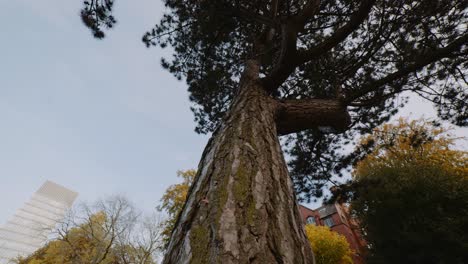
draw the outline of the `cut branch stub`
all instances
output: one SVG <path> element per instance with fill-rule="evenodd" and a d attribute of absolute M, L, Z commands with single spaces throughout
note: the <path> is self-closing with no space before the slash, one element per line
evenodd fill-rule
<path fill-rule="evenodd" d="M 278 134 L 283 135 L 302 131 L 308 129 L 316 128 L 323 131 L 338 132 L 344 132 L 349 127 L 351 120 L 350 116 L 346 108 L 339 99 L 298 99 L 296 100 L 287 100 L 279 101 L 278 104 L 276 120 Z"/>

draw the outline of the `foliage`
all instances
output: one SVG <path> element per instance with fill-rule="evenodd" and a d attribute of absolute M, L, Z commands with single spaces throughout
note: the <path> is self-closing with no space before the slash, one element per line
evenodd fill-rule
<path fill-rule="evenodd" d="M 449 134 L 449 130 L 432 121 L 422 119 L 409 121 L 408 119 L 401 118 L 394 124 L 386 124 L 374 130 L 373 134 L 363 138 L 359 146 L 367 145 L 365 146 L 374 145 L 375 146 L 370 154 L 356 166 L 356 177 L 363 177 L 370 174 L 374 171 L 383 167 L 391 167 L 409 163 L 414 164 L 420 162 L 424 164 L 430 163 L 446 166 L 446 169 L 454 170 L 459 176 L 466 174 L 468 170 L 464 163 L 466 160 L 466 153 L 462 151 L 455 151 L 451 149 L 457 139 Z"/>
<path fill-rule="evenodd" d="M 20 263 L 30 264 L 37 263 L 74 263 L 78 260 L 84 263 L 100 263 L 104 264 L 111 263 L 115 263 L 115 256 L 112 254 L 106 254 L 105 251 L 109 241 L 105 236 L 104 225 L 107 216 L 103 213 L 97 213 L 89 218 L 88 222 L 83 224 L 78 227 L 71 228 L 67 234 L 63 238 L 49 242 L 44 248 L 38 251 L 31 257 L 24 261 L 20 261 Z M 93 236 L 89 236 L 91 229 Z"/>
<path fill-rule="evenodd" d="M 186 200 L 189 189 L 191 185 L 194 180 L 196 174 L 196 170 L 191 169 L 193 170 L 177 171 L 177 176 L 182 178 L 183 182 L 169 186 L 161 199 L 161 204 L 156 208 L 160 211 L 165 211 L 168 215 L 168 219 L 163 222 L 162 225 L 163 230 L 162 233 L 163 237 L 163 241 L 166 247 L 167 247 L 172 231 L 176 223 L 178 215 L 182 210 Z"/>
<path fill-rule="evenodd" d="M 104 38 L 105 34 L 101 27 L 105 27 L 108 29 L 112 28 L 116 22 L 115 18 L 111 14 L 112 9 L 114 4 L 114 0 L 85 0 L 84 3 L 84 7 L 80 13 L 82 21 L 92 32 L 94 37 L 100 39 Z"/>
<path fill-rule="evenodd" d="M 256 60 L 260 65 L 260 81 L 265 90 L 276 100 L 302 100 L 320 98 L 339 100 L 348 107 L 353 123 L 344 134 L 328 134 L 327 129 L 313 128 L 289 136 L 287 150 L 292 158 L 290 165 L 295 187 L 302 200 L 321 195 L 322 187 L 328 184 L 332 175 L 340 176 L 352 163 L 357 154 L 343 155 L 343 145 L 350 144 L 357 134 L 368 133 L 377 126 L 389 120 L 407 100 L 399 94 L 408 90 L 432 102 L 437 109 L 440 117 L 459 125 L 468 125 L 468 94 L 466 88 L 467 44 L 467 0 L 415 0 L 395 1 L 373 0 L 335 0 L 331 1 L 305 0 L 163 0 L 165 10 L 160 22 L 143 36 L 143 41 L 147 46 L 172 47 L 173 58 L 163 58 L 161 64 L 179 80 L 184 79 L 188 86 L 198 133 L 214 132 L 237 92 L 238 85 L 246 60 Z M 82 11 L 82 20 L 98 39 L 103 37 L 102 28 L 112 27 L 115 22 L 112 12 L 114 0 L 87 0 Z"/>
<path fill-rule="evenodd" d="M 409 121 L 401 118 L 397 123 L 385 125 L 375 130 L 373 134 L 363 139 L 360 145 L 374 145 L 373 149 L 367 157 L 358 163 L 354 175 L 354 181 L 350 198 L 353 212 L 360 220 L 366 239 L 370 246 L 369 263 L 468 263 L 468 237 L 465 232 L 468 228 L 468 153 L 451 149 L 455 139 L 447 130 L 426 120 Z"/>
<path fill-rule="evenodd" d="M 345 237 L 337 233 L 332 231 L 326 226 L 318 226 L 310 224 L 306 225 L 305 229 L 307 237 L 311 244 L 313 251 L 315 255 L 315 259 L 317 264 L 352 264 L 352 252 L 348 243 Z"/>
<path fill-rule="evenodd" d="M 80 215 L 73 211 L 60 225 L 56 232 L 57 238 L 51 241 L 31 255 L 25 258 L 20 258 L 15 262 L 22 264 L 55 263 L 71 264 L 78 263 L 101 264 L 123 264 L 127 263 L 138 264 L 154 264 L 156 250 L 160 242 L 160 233 L 155 222 L 147 219 L 137 221 L 138 215 L 130 203 L 122 197 L 116 196 L 98 202 L 95 206 L 82 205 Z"/>

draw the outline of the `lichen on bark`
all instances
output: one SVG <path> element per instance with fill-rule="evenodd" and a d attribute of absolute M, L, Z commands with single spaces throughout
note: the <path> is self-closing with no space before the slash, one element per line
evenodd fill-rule
<path fill-rule="evenodd" d="M 256 80 L 247 78 L 241 81 L 241 89 L 223 123 L 214 134 L 202 158 L 194 185 L 189 192 L 188 200 L 173 232 L 169 247 L 163 263 L 296 263 L 300 264 L 313 263 L 313 256 L 301 224 L 292 185 L 280 147 L 276 127 L 276 104 L 265 92 Z"/>
<path fill-rule="evenodd" d="M 208 256 L 209 234 L 208 230 L 203 226 L 194 226 L 191 230 L 190 235 L 191 253 L 192 255 L 190 263 L 197 264 L 205 264 Z"/>

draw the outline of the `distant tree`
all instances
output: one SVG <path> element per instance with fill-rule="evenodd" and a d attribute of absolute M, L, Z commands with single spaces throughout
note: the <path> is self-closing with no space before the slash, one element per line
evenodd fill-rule
<path fill-rule="evenodd" d="M 104 225 L 106 221 L 106 215 L 103 213 L 97 213 L 90 216 L 86 223 L 81 224 L 80 226 L 71 228 L 64 236 L 59 239 L 51 241 L 44 247 L 35 252 L 33 255 L 19 262 L 20 264 L 49 263 L 75 263 L 79 262 L 84 263 L 99 263 L 106 264 L 115 263 L 115 257 L 108 247 L 112 242 L 105 236 L 106 234 Z"/>
<path fill-rule="evenodd" d="M 349 244 L 345 237 L 331 230 L 325 226 L 318 226 L 310 224 L 306 225 L 305 229 L 307 237 L 310 243 L 315 255 L 315 260 L 317 264 L 353 264 L 352 257 L 353 253 L 350 248 Z"/>
<path fill-rule="evenodd" d="M 372 135 L 364 138 L 361 144 L 372 149 L 368 156 L 357 164 L 349 197 L 353 214 L 357 216 L 364 231 L 365 238 L 370 246 L 369 257 L 369 264 L 403 263 L 452 264 L 468 263 L 468 195 L 468 153 L 451 149 L 455 139 L 445 129 L 426 120 L 408 121 L 401 118 L 397 123 L 385 125 L 375 130 Z"/>
<path fill-rule="evenodd" d="M 187 198 L 188 192 L 191 185 L 192 184 L 196 174 L 196 170 L 191 169 L 193 170 L 177 171 L 177 176 L 183 178 L 183 183 L 174 184 L 167 188 L 161 200 L 161 204 L 157 206 L 157 209 L 168 214 L 168 218 L 162 223 L 162 233 L 163 237 L 164 247 L 167 247 L 178 216 L 182 210 L 184 205 Z"/>
<path fill-rule="evenodd" d="M 57 238 L 51 241 L 30 256 L 16 259 L 18 264 L 40 264 L 49 263 L 72 264 L 78 263 L 95 264 L 155 264 L 158 251 L 161 241 L 161 234 L 157 218 L 153 217 L 140 218 L 134 207 L 124 198 L 119 196 L 116 196 L 100 201 L 93 206 L 82 205 L 79 211 L 74 211 L 68 215 L 67 219 L 61 223 L 56 232 Z"/>
<path fill-rule="evenodd" d="M 293 188 L 301 199 L 310 199 L 322 194 L 322 188 L 349 167 L 351 158 L 344 157 L 342 148 L 360 134 L 368 133 L 375 127 L 389 120 L 406 101 L 403 92 L 410 91 L 434 103 L 440 117 L 459 125 L 468 125 L 467 61 L 468 55 L 468 2 L 464 0 L 330 0 L 163 0 L 165 8 L 159 22 L 142 37 L 147 46 L 171 47 L 172 56 L 162 60 L 162 65 L 178 79 L 186 81 L 199 133 L 214 133 L 203 155 L 186 204 L 178 219 L 163 263 L 215 263 L 223 261 L 227 263 L 312 263 L 313 256 L 304 234 Z M 112 15 L 114 0 L 85 0 L 80 18 L 97 38 L 104 37 L 104 29 L 113 27 L 116 20 Z M 281 150 L 279 136 L 288 136 L 292 181 Z"/>

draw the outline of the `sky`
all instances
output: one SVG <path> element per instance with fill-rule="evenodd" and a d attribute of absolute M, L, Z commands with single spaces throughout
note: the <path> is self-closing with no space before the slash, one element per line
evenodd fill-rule
<path fill-rule="evenodd" d="M 0 0 L 0 209 L 0 225 L 8 220 L 21 205 L 48 179 L 79 192 L 78 202 L 91 201 L 113 194 L 123 194 L 144 211 L 153 210 L 167 187 L 177 182 L 176 170 L 196 168 L 208 136 L 196 135 L 186 86 L 160 67 L 160 57 L 169 53 L 156 48 L 147 49 L 141 41 L 142 34 L 156 24 L 164 9 L 159 0 L 116 1 L 115 12 L 118 22 L 115 29 L 109 32 L 104 40 L 93 39 L 88 29 L 83 26 L 78 14 L 82 4 L 82 0 Z M 401 114 L 415 117 L 435 115 L 432 107 L 420 99 L 413 99 Z M 468 136 L 467 129 L 456 129 L 457 136 Z M 465 141 L 459 147 L 468 149 Z"/>
<path fill-rule="evenodd" d="M 163 9 L 158 0 L 116 1 L 117 28 L 109 33 L 107 38 L 101 41 L 94 39 L 88 29 L 83 26 L 79 16 L 82 1 L 36 0 L 0 0 L 0 178 L 0 226 L 48 179 L 79 192 L 79 201 L 93 201 L 107 195 L 124 194 L 140 208 L 150 211 L 155 207 L 167 186 L 177 182 L 176 171 L 182 169 L 196 168 L 200 157 L 208 138 L 196 134 L 185 85 L 160 68 L 159 60 L 163 53 L 155 48 L 148 50 L 141 41 L 142 34 L 158 21 Z"/>

